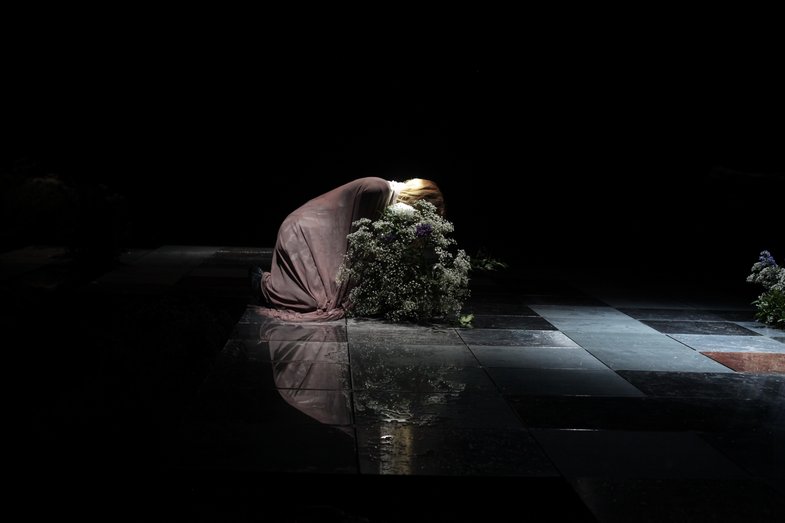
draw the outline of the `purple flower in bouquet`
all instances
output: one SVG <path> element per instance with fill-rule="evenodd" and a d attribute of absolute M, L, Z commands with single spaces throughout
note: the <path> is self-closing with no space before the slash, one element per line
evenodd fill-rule
<path fill-rule="evenodd" d="M 775 260 L 769 251 L 765 250 L 760 253 L 759 261 L 765 266 L 775 266 L 777 265 Z"/>
<path fill-rule="evenodd" d="M 433 230 L 432 225 L 427 223 L 421 223 L 416 226 L 415 232 L 416 236 L 421 238 L 430 235 Z"/>

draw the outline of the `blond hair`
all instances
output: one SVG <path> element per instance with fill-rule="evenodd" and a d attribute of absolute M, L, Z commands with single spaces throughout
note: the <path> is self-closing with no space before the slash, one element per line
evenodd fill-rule
<path fill-rule="evenodd" d="M 445 205 L 442 193 L 436 183 L 430 180 L 418 178 L 413 178 L 405 181 L 404 186 L 398 194 L 397 201 L 411 205 L 416 201 L 423 199 L 427 200 L 434 205 L 441 216 L 445 216 Z"/>

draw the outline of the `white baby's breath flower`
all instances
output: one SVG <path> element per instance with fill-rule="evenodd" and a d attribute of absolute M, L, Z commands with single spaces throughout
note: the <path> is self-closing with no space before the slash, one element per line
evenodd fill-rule
<path fill-rule="evenodd" d="M 456 248 L 452 224 L 439 215 L 433 205 L 425 201 L 419 201 L 412 205 L 398 203 L 387 208 L 378 221 L 361 220 L 354 223 L 355 231 L 348 236 L 348 251 L 338 274 L 338 281 L 351 283 L 349 298 L 351 307 L 347 313 L 351 316 L 381 316 L 392 321 L 427 321 L 438 318 L 445 319 L 457 318 L 469 294 L 468 283 L 469 261 L 464 251 Z"/>
<path fill-rule="evenodd" d="M 391 206 L 391 211 L 398 215 L 409 216 L 414 215 L 415 210 L 412 206 L 402 202 L 398 202 Z"/>

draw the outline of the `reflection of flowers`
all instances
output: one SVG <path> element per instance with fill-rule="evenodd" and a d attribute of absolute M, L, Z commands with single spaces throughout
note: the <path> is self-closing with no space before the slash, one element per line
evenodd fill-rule
<path fill-rule="evenodd" d="M 750 283 L 756 283 L 762 285 L 765 290 L 753 303 L 757 307 L 756 318 L 764 323 L 785 329 L 785 268 L 778 266 L 774 258 L 768 250 L 760 253 L 759 260 L 752 267 L 746 281 Z"/>
<path fill-rule="evenodd" d="M 423 200 L 412 205 L 396 204 L 387 208 L 378 220 L 361 219 L 354 223 L 355 231 L 349 235 L 347 253 L 338 275 L 338 282 L 351 282 L 347 313 L 351 316 L 380 316 L 391 321 L 412 321 L 423 322 L 433 320 L 457 321 L 463 304 L 469 293 L 468 286 L 469 258 L 452 237 L 454 226 L 438 214 L 432 204 Z"/>

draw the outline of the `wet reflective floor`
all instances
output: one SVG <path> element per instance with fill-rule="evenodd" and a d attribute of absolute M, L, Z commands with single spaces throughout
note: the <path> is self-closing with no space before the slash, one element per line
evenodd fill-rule
<path fill-rule="evenodd" d="M 137 270 L 138 278 L 223 297 L 241 304 L 228 336 L 193 393 L 168 420 L 162 433 L 159 478 L 165 486 L 163 519 L 287 521 L 377 521 L 428 520 L 523 521 L 540 512 L 537 521 L 782 521 L 785 511 L 785 351 L 783 332 L 756 322 L 746 296 L 679 288 L 649 288 L 553 276 L 502 273 L 476 276 L 465 311 L 476 315 L 472 326 L 390 324 L 380 320 L 355 318 L 323 323 L 289 323 L 264 317 L 246 292 L 244 272 L 249 262 L 269 263 L 269 250 L 181 248 L 158 253 L 160 270 Z M 104 276 L 104 285 L 133 285 L 134 271 L 126 266 L 121 274 Z M 184 264 L 166 263 L 165 257 L 183 257 Z"/>
<path fill-rule="evenodd" d="M 425 486 L 462 479 L 477 481 L 477 495 L 495 480 L 500 490 L 510 486 L 523 503 L 538 505 L 527 492 L 548 492 L 550 515 L 588 521 L 774 521 L 782 517 L 785 473 L 785 344 L 776 340 L 783 332 L 757 323 L 747 302 L 673 293 L 669 304 L 628 289 L 624 295 L 602 287 L 587 291 L 574 282 L 531 280 L 517 274 L 477 277 L 466 311 L 476 314 L 472 327 L 403 325 L 371 319 L 352 319 L 316 324 L 287 323 L 263 317 L 255 305 L 248 304 L 168 454 L 176 466 L 186 469 L 322 475 L 327 482 L 387 476 Z M 496 510 L 513 503 L 487 508 L 487 519 L 504 518 Z M 391 495 L 391 505 L 403 502 Z"/>

